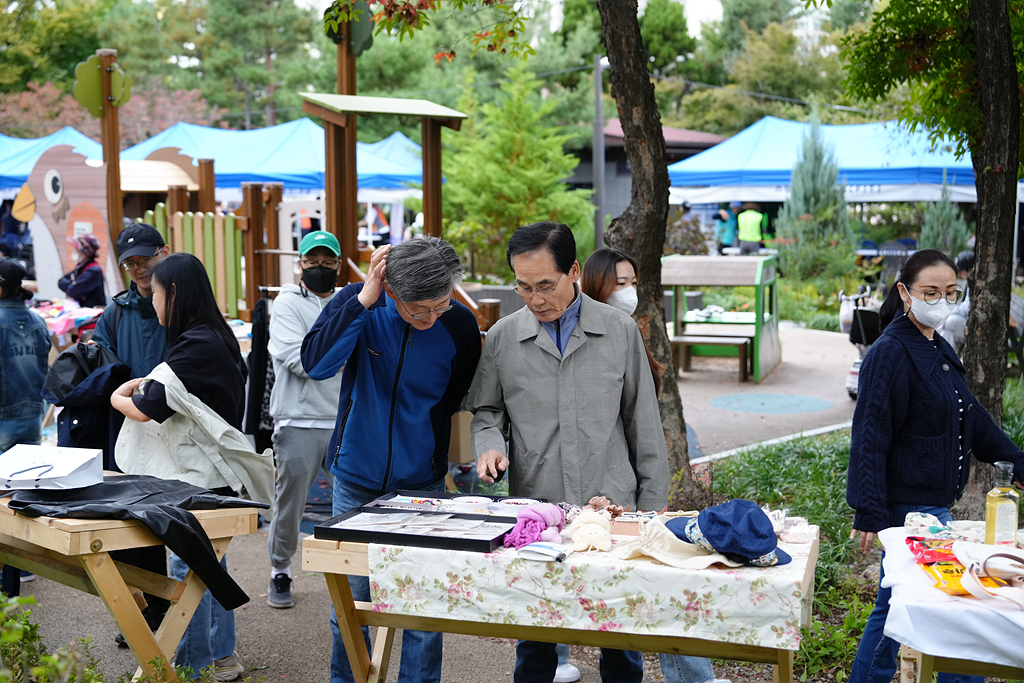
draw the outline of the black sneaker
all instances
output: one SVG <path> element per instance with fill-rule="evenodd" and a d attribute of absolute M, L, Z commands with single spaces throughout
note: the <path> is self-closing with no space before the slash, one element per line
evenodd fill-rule
<path fill-rule="evenodd" d="M 291 577 L 283 573 L 279 573 L 273 576 L 269 586 L 267 603 L 270 607 L 278 609 L 284 609 L 294 607 L 294 602 L 291 593 L 290 588 L 292 581 Z"/>

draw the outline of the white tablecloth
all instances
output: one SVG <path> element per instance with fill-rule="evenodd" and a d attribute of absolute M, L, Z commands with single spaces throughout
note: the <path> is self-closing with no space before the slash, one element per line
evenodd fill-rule
<path fill-rule="evenodd" d="M 811 545 L 781 544 L 794 560 L 788 565 L 766 568 L 688 570 L 674 568 L 648 559 L 620 560 L 605 552 L 575 553 L 559 564 L 520 559 L 512 549 L 488 554 L 401 546 L 369 545 L 369 574 L 374 611 L 471 621 L 678 636 L 793 650 L 799 649 L 802 588 Z M 629 537 L 613 537 L 613 541 L 627 541 Z"/>
<path fill-rule="evenodd" d="M 905 541 L 908 533 L 904 527 L 893 527 L 878 534 L 886 552 L 883 564 L 885 575 L 884 584 L 893 588 L 889 614 L 884 629 L 886 635 L 926 654 L 1024 668 L 1024 612 L 1003 601 L 984 601 L 969 597 L 950 596 L 933 587 L 933 581 L 916 562 Z"/>

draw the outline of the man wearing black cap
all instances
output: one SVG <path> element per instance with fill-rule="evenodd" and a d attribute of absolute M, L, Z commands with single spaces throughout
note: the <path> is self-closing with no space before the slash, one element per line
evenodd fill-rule
<path fill-rule="evenodd" d="M 129 288 L 114 296 L 112 303 L 107 305 L 95 329 L 93 341 L 107 348 L 130 368 L 132 379 L 147 376 L 163 359 L 165 348 L 165 330 L 159 323 L 152 299 L 151 272 L 155 265 L 169 254 L 169 248 L 153 225 L 137 223 L 124 228 L 115 242 L 120 266 L 126 271 L 131 281 Z M 155 546 L 122 552 L 114 559 L 166 576 L 166 558 L 163 546 Z M 167 600 L 146 594 L 148 605 L 142 613 L 151 629 L 155 631 L 170 604 Z M 115 639 L 120 647 L 128 647 L 121 634 Z"/>
<path fill-rule="evenodd" d="M 111 351 L 124 363 L 130 367 L 132 378 L 144 377 L 163 360 L 165 345 L 165 330 L 159 323 L 152 302 L 151 271 L 156 264 L 169 254 L 169 248 L 153 225 L 137 223 L 123 229 L 116 240 L 119 264 L 127 273 L 131 281 L 129 288 L 113 297 L 113 302 L 105 308 L 94 333 L 93 340 Z"/>

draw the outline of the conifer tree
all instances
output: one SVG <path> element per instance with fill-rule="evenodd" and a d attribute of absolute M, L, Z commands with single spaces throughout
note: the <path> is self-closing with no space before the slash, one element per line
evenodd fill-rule
<path fill-rule="evenodd" d="M 931 204 L 924 212 L 924 218 L 919 240 L 919 246 L 923 249 L 938 249 L 953 258 L 959 253 L 968 249 L 968 241 L 971 230 L 959 209 L 950 199 L 950 194 L 944 173 L 942 190 L 940 200 Z"/>
<path fill-rule="evenodd" d="M 449 137 L 451 151 L 444 155 L 445 192 L 444 196 L 445 236 L 456 249 L 469 254 L 472 272 L 509 277 L 505 254 L 508 238 L 519 227 L 534 222 L 548 220 L 564 223 L 574 232 L 580 264 L 593 249 L 593 210 L 589 190 L 571 190 L 565 182 L 580 161 L 563 148 L 571 137 L 544 123 L 546 115 L 557 103 L 557 95 L 541 101 L 539 91 L 540 82 L 521 63 L 509 70 L 510 81 L 502 85 L 503 97 L 499 104 L 489 103 L 476 107 L 469 98 L 463 98 L 459 109 L 473 112 L 460 133 Z"/>
<path fill-rule="evenodd" d="M 783 272 L 789 276 L 801 279 L 838 275 L 834 270 L 842 264 L 842 255 L 853 250 L 853 236 L 850 230 L 845 201 L 845 182 L 838 182 L 838 166 L 833 153 L 825 144 L 820 135 L 820 118 L 814 113 L 809 131 L 803 137 L 801 154 L 792 172 L 789 197 L 781 209 L 776 221 L 778 233 L 782 240 L 780 247 L 780 259 Z"/>

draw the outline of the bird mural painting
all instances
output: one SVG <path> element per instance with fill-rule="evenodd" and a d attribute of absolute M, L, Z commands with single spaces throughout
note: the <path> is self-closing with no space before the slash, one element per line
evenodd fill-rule
<path fill-rule="evenodd" d="M 74 267 L 72 239 L 83 234 L 92 234 L 101 245 L 96 259 L 104 271 L 108 296 L 124 288 L 114 256 L 107 223 L 106 170 L 102 161 L 88 159 L 83 155 L 74 153 L 72 145 L 60 145 L 51 148 L 41 155 L 15 199 L 12 212 L 15 218 L 29 224 L 35 244 L 36 266 L 40 295 L 47 298 L 56 298 L 62 295 L 55 285 L 62 275 Z"/>

